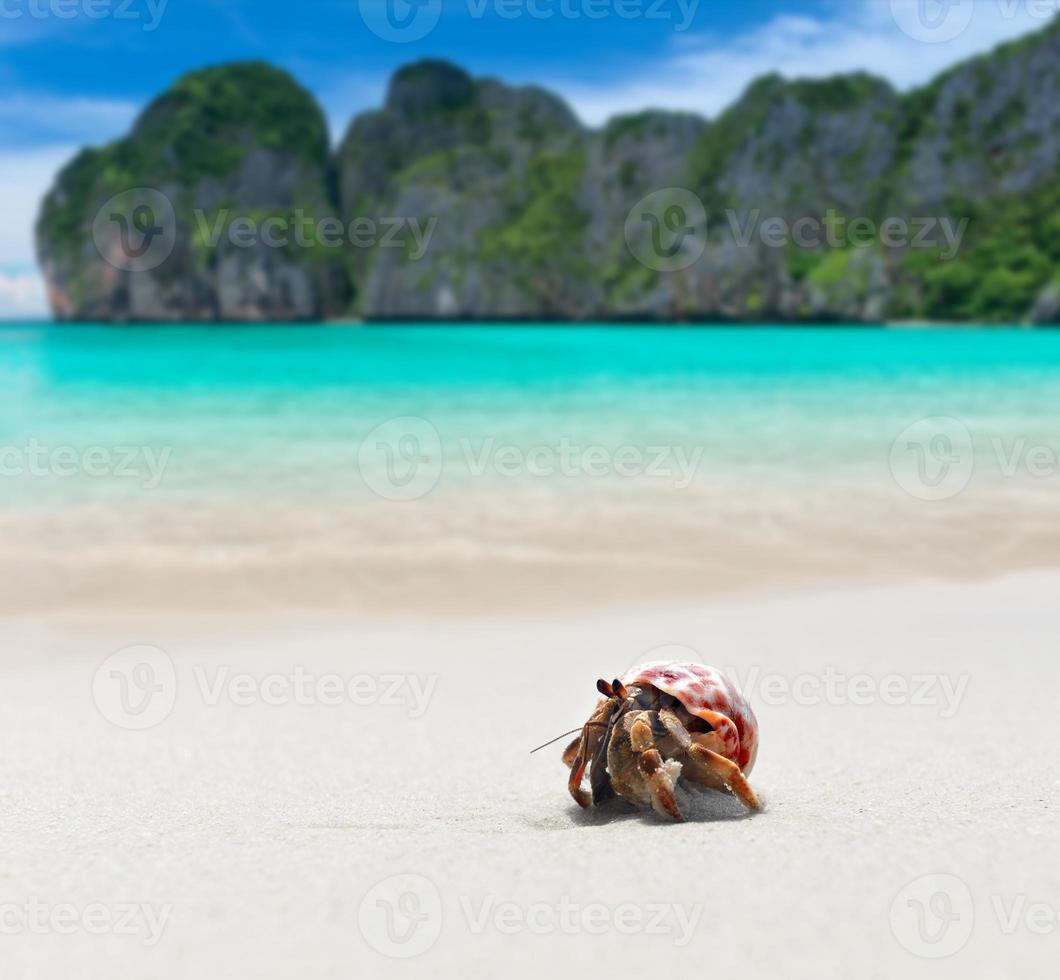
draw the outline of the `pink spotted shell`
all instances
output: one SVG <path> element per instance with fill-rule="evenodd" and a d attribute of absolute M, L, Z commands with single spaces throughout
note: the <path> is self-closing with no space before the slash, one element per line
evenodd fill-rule
<path fill-rule="evenodd" d="M 758 724 L 750 705 L 740 690 L 722 673 L 714 668 L 700 664 L 658 661 L 631 668 L 621 679 L 623 685 L 650 685 L 678 699 L 690 713 L 708 722 L 721 736 L 724 749 L 721 753 L 739 766 L 745 775 L 750 773 L 756 759 L 758 744 Z"/>

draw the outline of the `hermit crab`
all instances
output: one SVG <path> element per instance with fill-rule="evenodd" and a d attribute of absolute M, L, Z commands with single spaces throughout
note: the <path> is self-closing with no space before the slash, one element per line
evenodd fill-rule
<path fill-rule="evenodd" d="M 738 688 L 719 670 L 695 663 L 652 662 L 628 670 L 621 679 L 597 681 L 597 689 L 603 696 L 578 736 L 565 750 L 562 761 L 570 767 L 568 789 L 575 801 L 585 809 L 617 796 L 640 806 L 648 806 L 678 822 L 685 819 L 675 796 L 675 786 L 682 777 L 690 783 L 731 792 L 750 810 L 760 809 L 758 799 L 746 780 L 757 755 L 758 727 L 754 713 Z M 582 784 L 587 769 L 591 793 Z"/>

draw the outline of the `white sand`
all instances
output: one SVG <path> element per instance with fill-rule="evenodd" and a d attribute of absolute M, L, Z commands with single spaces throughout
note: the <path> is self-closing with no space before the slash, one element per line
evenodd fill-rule
<path fill-rule="evenodd" d="M 857 485 L 814 483 L 804 487 L 717 483 L 679 493 L 663 488 L 573 485 L 558 489 L 435 495 L 406 504 L 380 499 L 342 503 L 247 499 L 67 506 L 54 509 L 0 508 L 0 615 L 55 616 L 58 612 L 114 618 L 135 607 L 160 615 L 302 612 L 306 613 L 471 615 L 573 610 L 626 603 L 686 602 L 763 591 L 905 582 L 918 575 L 950 579 L 984 579 L 1005 573 L 1056 569 L 1060 552 L 1060 481 L 1038 481 L 1036 486 L 975 487 L 953 499 L 934 503 L 912 498 L 888 478 Z"/>
<path fill-rule="evenodd" d="M 313 620 L 112 621 L 110 625 L 50 632 L 10 623 L 2 628 L 2 867 L 0 879 L 0 955 L 4 980 L 419 977 L 424 976 L 729 976 L 815 978 L 1047 976 L 1060 960 L 1060 877 L 1057 608 L 1060 576 L 1042 574 L 981 585 L 918 585 L 535 621 L 510 619 L 371 624 Z M 676 827 L 651 816 L 579 813 L 566 794 L 558 746 L 530 757 L 528 748 L 581 722 L 594 702 L 593 680 L 614 675 L 664 643 L 688 643 L 713 664 L 738 667 L 756 704 L 764 735 L 753 782 L 769 806 L 750 820 L 726 797 L 699 802 L 694 822 Z M 207 704 L 195 673 L 289 673 L 299 664 L 313 676 L 404 673 L 434 687 L 421 715 L 415 704 Z M 126 731 L 104 718 L 92 697 L 93 673 L 114 650 L 134 642 L 162 646 L 176 663 L 178 686 L 172 713 L 149 731 Z M 154 946 L 144 945 L 153 925 L 141 909 L 128 922 L 138 935 L 114 934 L 126 903 L 169 915 Z M 407 943 L 388 942 L 384 909 L 399 900 L 392 926 Z M 835 675 L 868 674 L 851 697 Z M 955 877 L 902 891 L 930 872 Z M 917 901 L 927 901 L 923 941 L 916 925 Z M 420 954 L 408 961 L 384 956 L 380 948 Z M 399 872 L 419 877 L 372 887 Z"/>

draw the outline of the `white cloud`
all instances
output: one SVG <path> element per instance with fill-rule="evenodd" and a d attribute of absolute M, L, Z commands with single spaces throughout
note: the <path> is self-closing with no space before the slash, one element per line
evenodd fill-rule
<path fill-rule="evenodd" d="M 34 318 L 48 315 L 47 303 L 45 299 L 43 282 L 37 271 L 16 271 L 8 272 L 0 271 L 0 320 L 21 317 Z"/>
<path fill-rule="evenodd" d="M 60 140 L 71 143 L 100 143 L 120 136 L 129 128 L 138 111 L 137 104 L 127 101 L 77 97 L 68 98 L 39 93 L 8 93 L 0 104 L 0 132 L 19 139 L 23 143 L 31 140 L 38 143 Z"/>
<path fill-rule="evenodd" d="M 47 311 L 41 279 L 33 270 L 35 265 L 34 227 L 41 202 L 62 166 L 69 162 L 83 145 L 98 144 L 120 135 L 127 129 L 137 110 L 133 103 L 85 98 L 64 98 L 41 94 L 8 95 L 0 104 L 0 133 L 6 134 L 0 152 L 0 256 L 0 317 L 41 315 Z M 30 134 L 51 136 L 43 145 L 11 149 L 13 133 L 25 141 Z"/>
<path fill-rule="evenodd" d="M 0 151 L 0 173 L 5 177 L 0 183 L 0 278 L 0 318 L 44 315 L 47 311 L 42 281 L 35 270 L 34 226 L 40 203 L 58 171 L 76 152 L 77 146 L 64 145 L 21 151 Z"/>
<path fill-rule="evenodd" d="M 772 71 L 791 77 L 817 78 L 852 71 L 865 71 L 884 77 L 901 89 L 928 82 L 934 75 L 964 59 L 1027 32 L 1043 28 L 1060 8 L 1060 0 L 977 0 L 970 23 L 954 38 L 941 43 L 925 43 L 900 30 L 899 19 L 907 24 L 916 0 L 864 0 L 835 7 L 832 15 L 806 16 L 780 15 L 738 36 L 676 34 L 669 53 L 657 63 L 619 82 L 611 80 L 592 85 L 553 80 L 550 86 L 562 93 L 586 122 L 597 126 L 613 115 L 648 108 L 682 109 L 713 117 L 735 101 L 753 80 Z"/>
<path fill-rule="evenodd" d="M 77 151 L 77 146 L 63 145 L 23 151 L 0 151 L 0 171 L 5 177 L 0 183 L 0 249 L 0 266 L 31 266 L 35 261 L 33 229 L 41 200 L 51 185 L 57 172 Z"/>

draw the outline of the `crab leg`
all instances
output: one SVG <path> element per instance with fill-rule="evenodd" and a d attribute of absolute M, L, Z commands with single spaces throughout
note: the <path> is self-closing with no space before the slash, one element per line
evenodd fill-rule
<path fill-rule="evenodd" d="M 658 713 L 659 720 L 683 751 L 687 751 L 692 743 L 692 737 L 674 712 L 668 708 L 663 708 Z"/>
<path fill-rule="evenodd" d="M 592 803 L 592 797 L 581 786 L 585 771 L 589 762 L 590 750 L 591 726 L 587 723 L 583 728 L 577 753 L 571 767 L 568 783 L 568 790 L 575 801 L 583 808 L 588 808 Z"/>
<path fill-rule="evenodd" d="M 660 721 L 690 758 L 692 763 L 685 772 L 686 778 L 714 788 L 726 788 L 751 810 L 760 810 L 760 804 L 742 772 L 737 765 L 703 744 L 718 733 L 707 733 L 695 741 L 675 714 L 669 709 L 664 709 L 659 712 Z"/>
<path fill-rule="evenodd" d="M 729 748 L 728 734 L 717 731 L 698 733 L 693 737 L 672 709 L 661 709 L 657 714 L 660 722 L 675 741 L 683 752 L 688 753 L 693 744 L 725 757 L 725 751 Z"/>
<path fill-rule="evenodd" d="M 760 809 L 760 804 L 753 790 L 748 783 L 739 766 L 717 753 L 693 741 L 686 751 L 691 764 L 685 772 L 686 777 L 701 784 L 715 788 L 724 787 L 734 794 L 749 810 L 756 811 Z"/>
<path fill-rule="evenodd" d="M 645 712 L 635 719 L 630 728 L 631 747 L 638 756 L 638 768 L 644 777 L 650 793 L 654 809 L 661 814 L 669 816 L 677 822 L 681 822 L 685 819 L 677 803 L 673 793 L 673 779 L 664 764 L 660 754 L 655 746 L 651 725 Z"/>
<path fill-rule="evenodd" d="M 599 805 L 615 797 L 615 792 L 607 766 L 607 761 L 611 740 L 615 727 L 630 708 L 632 703 L 624 698 L 626 692 L 616 681 L 615 686 L 620 693 L 610 704 L 611 710 L 604 734 L 594 754 L 590 767 L 590 781 L 594 805 Z"/>
<path fill-rule="evenodd" d="M 583 726 L 582 733 L 578 740 L 577 752 L 569 764 L 571 768 L 568 784 L 568 789 L 572 797 L 581 807 L 587 808 L 593 804 L 592 796 L 581 787 L 585 771 L 603 736 L 602 730 L 605 726 L 605 719 L 610 719 L 615 701 L 609 700 L 600 703 L 593 717 Z M 573 744 L 563 754 L 565 763 Z"/>

